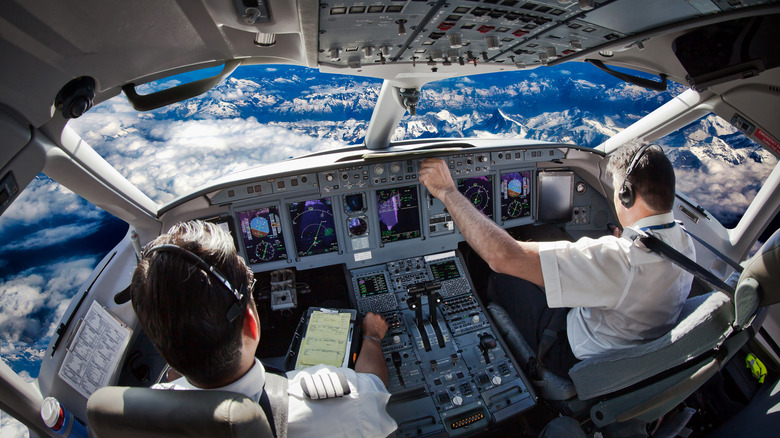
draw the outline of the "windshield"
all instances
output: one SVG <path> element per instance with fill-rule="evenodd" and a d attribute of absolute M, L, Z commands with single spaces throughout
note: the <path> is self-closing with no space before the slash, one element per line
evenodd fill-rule
<path fill-rule="evenodd" d="M 380 80 L 344 75 L 323 74 L 314 69 L 286 66 L 251 66 L 238 69 L 233 76 L 201 96 L 148 113 L 135 112 L 121 94 L 69 123 L 100 154 L 153 200 L 163 204 L 229 173 L 314 152 L 362 143 L 381 87 Z M 439 137 L 459 138 L 474 137 L 517 138 L 567 143 L 593 148 L 684 91 L 684 86 L 671 82 L 666 92 L 651 91 L 619 80 L 587 64 L 567 64 L 555 67 L 469 76 L 429 83 L 422 88 L 416 116 L 405 114 L 393 136 L 394 141 Z M 678 177 L 678 190 L 693 197 L 727 227 L 735 226 L 776 161 L 770 154 L 741 135 L 727 122 L 711 115 L 660 141 L 674 163 Z M 164 88 L 193 79 L 191 73 L 142 87 L 141 92 Z M 735 177 L 721 178 L 725 168 Z"/>
<path fill-rule="evenodd" d="M 343 147 L 364 137 L 381 84 L 379 80 L 340 75 L 323 74 L 308 68 L 282 66 L 278 67 L 247 67 L 239 69 L 231 77 L 203 95 L 153 111 L 140 113 L 133 109 L 122 94 L 97 106 L 80 118 L 71 121 L 70 126 L 113 166 L 154 201 L 165 203 L 221 176 L 260 165 L 271 163 L 308 153 Z M 158 88 L 166 88 L 191 79 L 181 76 L 138 88 L 142 95 Z"/>
<path fill-rule="evenodd" d="M 423 87 L 417 116 L 405 116 L 396 135 L 397 139 L 436 137 L 494 137 L 523 138 L 555 142 L 572 143 L 593 148 L 685 90 L 683 86 L 670 82 L 666 92 L 653 91 L 621 81 L 587 64 L 571 63 L 555 67 L 544 67 L 532 70 L 469 76 L 430 83 Z"/>
<path fill-rule="evenodd" d="M 251 66 L 238 69 L 231 77 L 203 95 L 155 111 L 140 113 L 133 110 L 122 94 L 101 104 L 69 123 L 92 147 L 134 184 L 156 202 L 165 203 L 219 177 L 230 173 L 308 153 L 343 147 L 363 141 L 381 85 L 380 80 L 344 75 L 324 74 L 312 69 L 286 66 Z M 472 76 L 436 82 L 424 86 L 417 116 L 405 116 L 394 135 L 394 140 L 440 137 L 517 137 L 595 146 L 682 91 L 679 85 L 662 94 L 621 82 L 587 64 L 562 67 Z M 145 93 L 191 80 L 191 75 L 182 75 L 142 87 L 138 91 Z"/>

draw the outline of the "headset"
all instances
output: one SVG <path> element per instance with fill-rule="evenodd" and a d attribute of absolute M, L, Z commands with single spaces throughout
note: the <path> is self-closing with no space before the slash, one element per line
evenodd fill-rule
<path fill-rule="evenodd" d="M 224 275 L 215 267 L 209 264 L 192 252 L 173 244 L 164 244 L 150 248 L 145 251 L 144 257 L 150 257 L 156 252 L 171 252 L 180 255 L 216 279 L 218 283 L 228 290 L 235 300 L 226 313 L 226 317 L 229 322 L 233 322 L 237 317 L 246 305 L 245 298 L 249 296 L 246 285 L 242 285 L 240 290 L 234 288 Z"/>
<path fill-rule="evenodd" d="M 634 169 L 638 166 L 640 160 L 648 149 L 653 146 L 655 146 L 663 152 L 659 145 L 652 144 L 647 144 L 640 148 L 634 155 L 626 171 L 623 183 L 618 193 L 618 197 L 625 208 L 630 208 L 634 205 L 636 198 L 636 194 L 630 181 L 629 183 L 629 176 Z"/>

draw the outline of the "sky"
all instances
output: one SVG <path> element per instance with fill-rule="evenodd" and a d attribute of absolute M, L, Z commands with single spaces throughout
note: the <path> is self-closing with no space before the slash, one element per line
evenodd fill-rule
<path fill-rule="evenodd" d="M 101 104 L 70 124 L 93 148 L 152 199 L 164 204 L 226 174 L 308 153 L 337 148 L 362 141 L 381 82 L 370 79 L 322 74 L 298 67 L 257 67 L 237 71 L 232 77 L 202 96 L 149 113 L 136 113 L 121 95 Z M 95 266 L 125 234 L 128 226 L 44 175 L 39 175 L 0 218 L 0 356 L 28 382 L 36 378 L 41 358 L 63 314 Z M 652 92 L 620 82 L 594 69 L 575 67 L 558 68 L 547 77 L 535 71 L 454 79 L 425 86 L 417 117 L 405 117 L 394 138 L 441 136 L 496 136 L 570 142 L 594 146 L 684 90 L 680 85 L 665 93 Z M 729 124 L 706 118 L 686 128 L 684 133 L 663 143 L 671 158 L 682 164 L 677 168 L 680 191 L 693 191 L 725 220 L 738 218 L 754 194 L 758 183 L 744 183 L 744 174 L 764 179 L 777 159 L 754 146 L 744 146 L 731 139 L 735 131 Z M 2 436 L 24 436 L 27 431 L 5 415 L 0 418 Z M 155 85 L 163 88 L 179 81 L 181 77 Z M 500 133 L 490 131 L 500 123 Z"/>

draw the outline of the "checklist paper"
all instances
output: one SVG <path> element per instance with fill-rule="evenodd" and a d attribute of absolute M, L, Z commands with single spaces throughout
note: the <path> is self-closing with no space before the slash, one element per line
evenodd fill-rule
<path fill-rule="evenodd" d="M 67 352 L 58 373 L 60 377 L 82 395 L 87 398 L 99 388 L 107 385 L 118 363 L 124 352 L 132 331 L 99 304 L 93 301 L 85 317 L 81 320 L 67 346 Z"/>

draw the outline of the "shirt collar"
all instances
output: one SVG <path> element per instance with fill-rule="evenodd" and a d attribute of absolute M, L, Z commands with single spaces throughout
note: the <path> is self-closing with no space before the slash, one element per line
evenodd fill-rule
<path fill-rule="evenodd" d="M 669 212 L 645 217 L 638 220 L 636 222 L 629 226 L 630 228 L 639 229 L 646 227 L 669 224 L 674 222 L 675 220 L 673 213 Z"/>
<path fill-rule="evenodd" d="M 216 388 L 209 388 L 212 390 L 217 390 L 228 391 L 242 394 L 247 396 L 255 402 L 258 402 L 264 387 L 265 375 L 265 371 L 261 362 L 255 357 L 255 361 L 251 369 L 237 380 L 225 386 Z M 190 389 L 203 389 L 193 385 L 183 377 L 174 382 L 177 385 Z"/>

